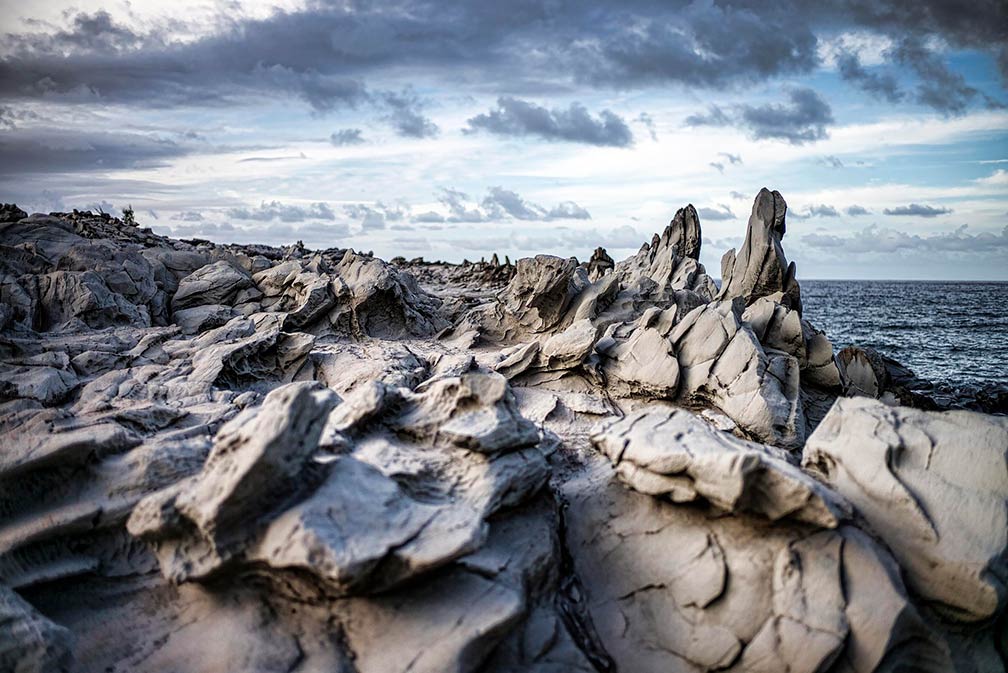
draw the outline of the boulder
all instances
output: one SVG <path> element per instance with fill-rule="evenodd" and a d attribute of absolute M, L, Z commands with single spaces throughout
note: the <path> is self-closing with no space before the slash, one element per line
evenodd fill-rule
<path fill-rule="evenodd" d="M 16 673 L 56 673 L 70 670 L 73 636 L 68 630 L 53 623 L 8 587 L 0 585 L 0 623 L 3 627 L 0 631 L 0 670 Z"/>
<path fill-rule="evenodd" d="M 664 406 L 642 407 L 617 421 L 606 424 L 590 437 L 593 445 L 610 459 L 620 479 L 636 490 L 651 495 L 667 497 L 674 502 L 690 502 L 701 499 L 729 512 L 749 512 L 765 516 L 771 520 L 790 518 L 826 528 L 835 528 L 850 517 L 850 506 L 839 496 L 787 460 L 787 454 L 779 449 L 742 440 L 715 429 L 688 411 Z"/>
<path fill-rule="evenodd" d="M 251 277 L 228 262 L 222 260 L 202 267 L 193 272 L 179 281 L 178 287 L 172 298 L 171 303 L 173 313 L 180 310 L 202 305 L 234 305 L 240 292 L 253 286 Z"/>
<path fill-rule="evenodd" d="M 951 618 L 971 622 L 987 619 L 1004 609 L 1008 584 L 1008 419 L 961 411 L 929 412 L 890 406 L 864 398 L 839 399 L 806 443 L 802 462 L 848 499 L 893 552 L 913 590 Z"/>
<path fill-rule="evenodd" d="M 691 405 L 713 406 L 725 413 L 745 432 L 762 442 L 792 449 L 799 448 L 804 440 L 805 428 L 804 414 L 800 399 L 799 364 L 796 358 L 781 351 L 765 350 L 750 328 L 742 322 L 739 302 L 722 301 L 695 308 L 672 328 L 669 337 L 677 355 L 681 378 L 678 400 Z"/>
<path fill-rule="evenodd" d="M 148 326 L 152 323 L 147 306 L 134 304 L 122 295 L 109 289 L 102 275 L 94 271 L 75 272 L 67 271 L 55 271 L 37 277 L 29 287 L 35 303 L 35 314 L 32 326 L 39 331 L 46 331 L 57 328 L 77 325 L 97 329 L 112 326 Z"/>
<path fill-rule="evenodd" d="M 600 648 L 613 662 L 608 670 L 666 673 L 722 670 L 809 673 L 835 669 L 868 673 L 877 670 L 950 671 L 947 647 L 916 611 L 886 550 L 848 524 L 832 530 L 738 513 L 729 515 L 692 504 L 681 505 L 623 488 L 607 466 L 596 465 L 564 483 L 566 542 L 579 583 L 579 603 L 589 618 Z M 708 477 L 716 482 L 721 472 Z"/>

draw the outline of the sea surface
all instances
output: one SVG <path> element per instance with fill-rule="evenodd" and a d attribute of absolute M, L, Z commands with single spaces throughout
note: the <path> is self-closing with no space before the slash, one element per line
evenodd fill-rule
<path fill-rule="evenodd" d="M 801 280 L 800 284 L 804 317 L 828 336 L 837 351 L 848 345 L 869 346 L 909 367 L 919 376 L 937 383 L 960 385 L 1008 384 L 1008 282 L 856 281 Z"/>

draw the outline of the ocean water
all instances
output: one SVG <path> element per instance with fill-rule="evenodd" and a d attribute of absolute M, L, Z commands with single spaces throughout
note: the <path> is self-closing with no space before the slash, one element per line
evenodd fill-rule
<path fill-rule="evenodd" d="M 909 367 L 919 376 L 934 382 L 953 385 L 974 384 L 1008 384 L 1008 282 L 854 281 L 800 280 L 804 317 L 828 335 L 837 350 L 849 345 L 870 346 Z"/>

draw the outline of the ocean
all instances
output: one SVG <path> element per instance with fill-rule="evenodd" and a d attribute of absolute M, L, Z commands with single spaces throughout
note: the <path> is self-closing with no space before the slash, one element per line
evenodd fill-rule
<path fill-rule="evenodd" d="M 849 345 L 869 346 L 909 367 L 919 376 L 937 383 L 961 385 L 1008 384 L 1008 282 L 857 281 L 800 280 L 804 317 L 828 336 L 837 350 Z"/>

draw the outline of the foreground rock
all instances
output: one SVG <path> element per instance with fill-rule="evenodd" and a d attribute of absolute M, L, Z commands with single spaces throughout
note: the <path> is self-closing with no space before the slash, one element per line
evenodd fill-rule
<path fill-rule="evenodd" d="M 728 256 L 720 290 L 699 262 L 702 235 L 697 211 L 687 205 L 636 254 L 617 263 L 600 247 L 588 261 L 550 256 L 455 265 L 398 259 L 393 264 L 353 251 L 175 241 L 106 216 L 80 212 L 29 216 L 13 206 L 0 208 L 0 567 L 0 671 L 377 672 L 814 671 L 834 673 L 881 671 L 1004 671 L 1007 507 L 1006 424 L 991 416 L 914 410 L 885 404 L 925 404 L 918 381 L 880 354 L 853 348 L 835 358 L 829 338 L 804 319 L 793 265 L 783 256 L 786 204 L 777 192 L 758 195 L 740 253 Z"/>
<path fill-rule="evenodd" d="M 931 413 L 891 406 L 857 397 L 838 401 L 805 446 L 803 464 L 814 470 L 846 496 L 893 551 L 914 590 L 952 618 L 967 621 L 984 620 L 1004 610 L 1008 589 L 1008 419 L 965 412 Z"/>

